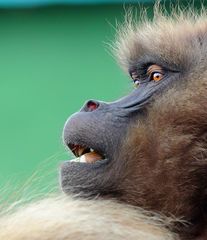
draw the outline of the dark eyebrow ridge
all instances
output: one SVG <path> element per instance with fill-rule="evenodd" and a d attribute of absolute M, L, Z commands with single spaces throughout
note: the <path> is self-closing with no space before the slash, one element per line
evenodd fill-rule
<path fill-rule="evenodd" d="M 148 56 L 150 55 L 145 55 L 137 60 L 137 61 L 135 60 L 133 64 L 130 66 L 128 71 L 131 77 L 132 72 L 134 72 L 136 71 L 138 75 L 142 75 L 146 74 L 147 68 L 152 65 L 155 64 L 161 66 L 164 70 L 168 70 L 172 72 L 179 72 L 179 69 L 176 67 L 173 68 L 168 66 L 170 65 L 166 62 L 161 61 L 158 57 Z"/>

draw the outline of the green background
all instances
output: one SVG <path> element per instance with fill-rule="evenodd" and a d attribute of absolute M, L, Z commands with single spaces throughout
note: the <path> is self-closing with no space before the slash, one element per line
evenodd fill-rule
<path fill-rule="evenodd" d="M 111 55 L 107 45 L 114 37 L 115 32 L 114 27 L 116 19 L 122 20 L 124 12 L 123 6 L 112 6 L 56 7 L 18 10 L 0 10 L 0 17 L 0 147 L 0 172 L 1 188 L 5 190 L 18 188 L 23 182 L 24 194 L 28 194 L 28 189 L 33 191 L 33 185 L 46 191 L 52 189 L 51 184 L 57 184 L 59 163 L 63 160 L 71 158 L 63 147 L 61 137 L 63 126 L 68 116 L 79 109 L 87 99 L 97 99 L 111 101 L 125 94 L 132 87 L 128 78 L 122 73 Z"/>
<path fill-rule="evenodd" d="M 124 5 L 91 5 L 89 6 L 56 6 L 41 8 L 19 9 L 0 9 L 0 157 L 0 185 L 2 194 L 10 192 L 12 197 L 30 195 L 36 191 L 46 192 L 51 191 L 58 186 L 58 170 L 60 162 L 73 157 L 63 148 L 61 137 L 63 126 L 68 116 L 79 109 L 87 99 L 97 99 L 107 101 L 112 101 L 124 95 L 132 89 L 131 81 L 120 69 L 115 60 L 111 55 L 108 45 L 114 38 L 116 21 L 122 22 L 124 17 Z M 145 5 L 151 14 L 151 5 Z"/>

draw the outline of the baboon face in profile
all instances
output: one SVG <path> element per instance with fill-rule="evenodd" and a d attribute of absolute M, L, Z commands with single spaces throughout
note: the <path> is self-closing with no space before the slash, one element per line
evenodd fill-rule
<path fill-rule="evenodd" d="M 115 47 L 115 52 L 119 62 L 132 79 L 135 88 L 129 95 L 111 103 L 90 100 L 83 106 L 81 110 L 70 117 L 65 125 L 63 133 L 64 142 L 80 161 L 63 163 L 61 167 L 61 183 L 63 191 L 67 193 L 73 193 L 86 197 L 100 196 L 105 197 L 112 197 L 122 201 L 171 216 L 181 217 L 191 223 L 187 231 L 194 235 L 198 235 L 205 224 L 207 215 L 207 18 L 204 14 L 199 17 L 193 14 L 188 15 L 182 14 L 165 17 L 158 10 L 153 21 L 145 21 L 139 24 L 130 23 L 120 31 Z"/>

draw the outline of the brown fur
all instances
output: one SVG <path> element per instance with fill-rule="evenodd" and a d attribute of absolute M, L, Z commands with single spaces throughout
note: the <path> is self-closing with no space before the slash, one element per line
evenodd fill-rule
<path fill-rule="evenodd" d="M 132 127 L 131 133 L 126 146 L 129 149 L 132 144 L 136 143 L 134 148 L 130 151 L 123 151 L 122 156 L 128 159 L 130 163 L 126 169 L 126 174 L 120 187 L 124 191 L 122 200 L 148 209 L 161 212 L 167 215 L 174 215 L 194 224 L 186 225 L 179 232 L 186 231 L 188 238 L 201 233 L 200 226 L 204 232 L 206 227 L 207 175 L 207 151 L 206 147 L 207 143 L 207 124 L 206 120 L 207 114 L 207 109 L 205 105 L 207 102 L 206 88 L 200 89 L 197 88 L 198 93 L 192 95 L 189 88 L 182 96 L 187 98 L 183 101 L 175 103 L 172 110 L 171 93 L 175 98 L 176 94 L 171 90 L 169 93 L 158 101 L 149 112 L 149 118 L 145 123 L 141 123 Z M 130 165 L 134 165 L 133 173 Z M 139 186 L 138 190 L 134 187 Z"/>
<path fill-rule="evenodd" d="M 154 55 L 162 60 L 172 66 L 179 66 L 182 71 L 179 81 L 175 87 L 167 91 L 157 98 L 148 108 L 148 116 L 144 121 L 138 120 L 134 125 L 130 127 L 127 140 L 121 155 L 123 159 L 127 159 L 126 169 L 126 173 L 120 186 L 123 191 L 122 200 L 128 203 L 144 207 L 144 208 L 161 212 L 167 215 L 172 215 L 184 219 L 190 223 L 190 225 L 176 226 L 180 235 L 187 239 L 196 237 L 206 239 L 207 195 L 207 77 L 207 18 L 205 12 L 199 16 L 194 13 L 181 13 L 178 15 L 173 14 L 172 17 L 164 17 L 161 12 L 155 10 L 156 17 L 153 22 L 145 22 L 138 26 L 130 23 L 125 31 L 120 34 L 116 47 L 116 53 L 120 62 L 124 69 L 128 69 L 141 57 L 146 54 Z"/>

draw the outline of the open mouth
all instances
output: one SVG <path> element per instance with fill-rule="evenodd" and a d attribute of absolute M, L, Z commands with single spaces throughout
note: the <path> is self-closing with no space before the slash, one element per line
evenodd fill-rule
<path fill-rule="evenodd" d="M 70 144 L 68 144 L 69 149 L 71 150 L 76 157 L 75 159 L 71 160 L 71 162 L 89 163 L 94 163 L 98 161 L 106 159 L 105 158 L 105 157 L 93 149 L 88 147 L 84 147 L 80 145 Z"/>

